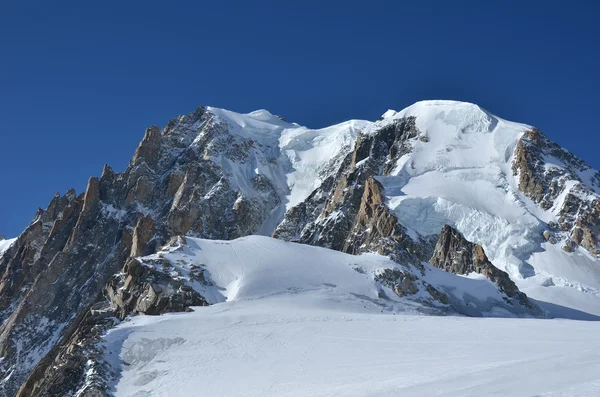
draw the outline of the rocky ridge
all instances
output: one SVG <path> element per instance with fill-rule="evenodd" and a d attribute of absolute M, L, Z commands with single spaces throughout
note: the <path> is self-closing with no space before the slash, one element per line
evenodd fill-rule
<path fill-rule="evenodd" d="M 378 134 L 371 136 L 359 135 L 353 152 L 348 155 L 334 178 L 330 181 L 326 181 L 302 203 L 288 211 L 274 233 L 278 238 L 321 246 L 354 254 L 365 252 L 376 252 L 386 255 L 393 255 L 395 259 L 416 265 L 429 256 L 431 241 L 414 242 L 406 233 L 405 229 L 389 211 L 385 205 L 381 184 L 374 178 L 382 172 L 385 174 L 386 167 L 409 150 L 405 142 L 418 134 L 413 119 L 409 118 L 380 130 Z"/>

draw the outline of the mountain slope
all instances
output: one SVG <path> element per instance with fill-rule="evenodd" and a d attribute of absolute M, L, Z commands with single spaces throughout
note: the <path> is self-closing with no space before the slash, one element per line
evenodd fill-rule
<path fill-rule="evenodd" d="M 376 254 L 351 255 L 323 248 L 285 242 L 267 237 L 249 236 L 228 241 L 187 238 L 183 241 L 176 241 L 156 254 L 137 259 L 142 265 L 182 277 L 211 304 L 228 301 L 255 300 L 283 294 L 309 294 L 322 295 L 320 299 L 352 306 L 352 301 L 358 301 L 355 305 L 359 307 L 366 305 L 378 310 L 393 311 L 404 311 L 406 307 L 412 308 L 411 312 L 447 312 L 448 307 L 427 294 L 420 295 L 423 302 L 427 302 L 426 308 L 394 292 L 395 285 L 390 282 L 389 273 L 417 272 L 409 266 L 398 264 L 387 257 Z M 438 288 L 446 287 L 457 299 L 462 300 L 462 294 L 469 294 L 482 301 L 497 300 L 500 305 L 507 297 L 488 279 L 470 279 L 441 271 L 431 266 L 425 266 L 421 271 L 421 281 Z M 203 277 L 193 276 L 194 271 L 201 273 Z M 498 312 L 502 315 L 512 315 L 507 312 Z"/>
<path fill-rule="evenodd" d="M 104 381 L 85 372 L 105 353 L 98 347 L 103 335 L 116 323 L 136 314 L 161 314 L 246 296 L 247 284 L 266 288 L 249 302 L 260 301 L 290 288 L 309 293 L 311 284 L 319 294 L 334 294 L 336 300 L 435 314 L 464 314 L 474 316 L 560 316 L 588 318 L 600 313 L 598 238 L 600 225 L 599 174 L 532 127 L 505 121 L 472 104 L 449 101 L 422 101 L 400 112 L 389 111 L 376 123 L 355 120 L 315 131 L 286 121 L 264 110 L 243 114 L 206 106 L 170 121 L 164 128 L 149 127 L 125 172 L 118 174 L 106 165 L 100 178 L 91 178 L 85 193 L 57 195 L 0 257 L 0 318 L 1 390 L 7 395 L 56 395 L 72 393 L 87 378 L 87 394 L 104 393 Z M 354 256 L 257 237 L 220 243 L 199 239 L 234 240 L 255 233 L 360 256 Z M 169 249 L 188 249 L 207 266 L 180 258 L 182 263 L 168 259 Z M 364 275 L 345 266 L 348 260 L 365 261 Z M 248 258 L 256 261 L 253 276 L 238 272 Z M 334 270 L 318 259 L 322 256 L 337 264 Z M 290 260 L 304 256 L 312 262 Z M 204 251 L 221 260 L 216 264 Z"/>

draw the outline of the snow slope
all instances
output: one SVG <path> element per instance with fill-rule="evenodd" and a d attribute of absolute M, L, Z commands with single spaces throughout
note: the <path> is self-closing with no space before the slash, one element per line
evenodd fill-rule
<path fill-rule="evenodd" d="M 223 302 L 253 300 L 282 295 L 299 296 L 309 296 L 322 307 L 342 305 L 355 310 L 364 308 L 375 312 L 444 313 L 449 309 L 444 305 L 431 299 L 429 294 L 421 292 L 408 298 L 401 298 L 389 287 L 382 284 L 380 276 L 385 269 L 408 270 L 422 275 L 422 281 L 447 292 L 452 297 L 467 304 L 473 315 L 500 316 L 516 316 L 503 308 L 505 295 L 498 291 L 497 286 L 484 277 L 464 277 L 445 272 L 432 266 L 425 265 L 423 271 L 402 266 L 386 257 L 375 254 L 351 255 L 323 248 L 287 242 L 264 236 L 248 236 L 234 240 L 227 241 L 187 238 L 185 244 L 178 242 L 153 255 L 138 259 L 145 265 L 163 271 L 162 261 L 153 261 L 157 259 L 168 259 L 171 264 L 170 277 L 184 279 L 212 304 Z M 195 269 L 202 269 L 204 278 L 210 283 L 199 281 L 193 274 Z"/>
<path fill-rule="evenodd" d="M 564 193 L 557 197 L 551 209 L 544 210 L 521 192 L 512 168 L 515 148 L 523 133 L 533 127 L 501 119 L 473 104 L 453 101 L 422 101 L 399 112 L 388 110 L 377 123 L 354 120 L 315 131 L 283 120 L 265 110 L 242 114 L 211 107 L 206 108 L 232 136 L 251 140 L 255 143 L 248 159 L 239 160 L 221 153 L 215 160 L 241 190 L 242 195 L 262 200 L 261 192 L 256 191 L 252 179 L 260 174 L 272 182 L 281 203 L 272 210 L 257 233 L 270 236 L 288 210 L 304 200 L 328 177 L 336 172 L 345 156 L 351 152 L 358 133 L 374 133 L 380 128 L 401 118 L 414 116 L 421 135 L 410 142 L 411 150 L 398 161 L 389 174 L 377 178 L 384 186 L 388 205 L 402 224 L 411 231 L 425 236 L 438 234 L 444 224 L 455 226 L 470 241 L 481 244 L 492 262 L 511 276 L 521 290 L 544 304 L 548 310 L 563 306 L 600 316 L 600 268 L 598 260 L 579 247 L 572 254 L 560 250 L 560 243 L 553 245 L 545 242 L 542 235 L 550 222 L 557 222 L 566 194 L 584 182 L 594 191 L 600 189 L 595 170 L 582 168 L 572 169 L 572 165 L 550 155 L 544 155 L 545 168 L 550 172 L 558 168 L 571 169 L 581 181 L 567 181 Z"/>
<path fill-rule="evenodd" d="M 115 396 L 398 396 L 482 396 L 487 395 L 536 396 L 594 396 L 600 389 L 599 322 L 497 318 L 478 319 L 452 316 L 422 316 L 422 306 L 399 297 L 375 281 L 374 276 L 383 268 L 399 268 L 397 264 L 384 257 L 373 254 L 354 256 L 321 248 L 285 242 L 263 236 L 251 236 L 230 241 L 221 241 L 187 238 L 186 244 L 176 244 L 154 255 L 139 259 L 149 267 L 155 258 L 169 259 L 171 277 L 183 277 L 195 288 L 201 290 L 213 305 L 194 308 L 194 312 L 159 316 L 137 316 L 110 330 L 102 343 L 105 359 L 116 374 L 111 387 Z M 433 283 L 443 283 L 481 297 L 497 294 L 496 288 L 486 279 L 473 279 L 427 268 L 424 278 Z M 205 282 L 190 276 L 191 269 L 203 269 Z"/>
<path fill-rule="evenodd" d="M 600 315 L 600 263 L 580 247 L 573 254 L 560 250 L 560 244 L 553 245 L 543 242 L 542 233 L 548 222 L 556 222 L 562 199 L 560 195 L 551 209 L 545 211 L 519 191 L 517 176 L 513 175 L 512 166 L 514 150 L 523 133 L 533 127 L 507 121 L 493 115 L 473 104 L 453 101 L 422 101 L 399 112 L 387 111 L 383 119 L 370 127 L 369 132 L 403 117 L 414 116 L 421 136 L 411 142 L 413 150 L 398 160 L 391 174 L 377 178 L 384 186 L 388 205 L 399 219 L 400 223 L 424 236 L 438 234 L 444 224 L 455 226 L 470 241 L 481 244 L 490 260 L 498 267 L 508 272 L 521 290 L 535 299 Z M 562 166 L 557 159 L 546 158 L 546 167 Z M 566 185 L 573 187 L 581 182 L 573 180 Z M 595 170 L 588 170 L 587 174 L 595 174 Z"/>
<path fill-rule="evenodd" d="M 326 307 L 311 294 L 294 295 L 282 294 L 256 300 L 232 301 L 195 309 L 194 313 L 136 317 L 114 328 L 105 338 L 105 355 L 118 374 L 112 390 L 116 396 L 254 396 L 258 397 L 281 396 L 378 396 L 485 396 L 489 395 L 532 396 L 597 396 L 600 392 L 599 322 L 583 322 L 564 320 L 480 319 L 461 317 L 438 317 L 382 313 L 356 306 L 352 302 L 332 301 Z"/>

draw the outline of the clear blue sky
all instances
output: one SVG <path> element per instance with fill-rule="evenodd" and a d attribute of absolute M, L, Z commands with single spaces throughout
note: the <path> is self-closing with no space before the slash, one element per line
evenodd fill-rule
<path fill-rule="evenodd" d="M 453 99 L 474 102 L 501 117 L 538 126 L 552 138 L 595 166 L 600 168 L 598 114 L 600 86 L 600 46 L 599 7 L 592 1 L 388 1 L 306 1 L 248 2 L 215 1 L 205 2 L 84 2 L 2 1 L 0 7 L 0 234 L 15 236 L 30 222 L 38 206 L 45 207 L 56 191 L 64 192 L 71 186 L 82 192 L 90 175 L 99 175 L 105 162 L 122 172 L 148 125 L 164 125 L 169 119 L 204 104 L 245 112 L 264 107 L 304 126 L 319 127 L 352 118 L 376 119 L 389 108 L 399 110 L 421 99 Z"/>

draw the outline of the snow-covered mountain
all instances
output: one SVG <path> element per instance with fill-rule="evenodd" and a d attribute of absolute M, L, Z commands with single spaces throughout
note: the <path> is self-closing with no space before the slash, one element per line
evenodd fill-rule
<path fill-rule="evenodd" d="M 542 133 L 532 127 L 503 120 L 471 104 L 442 101 L 428 101 L 418 103 L 375 124 L 366 134 L 372 134 L 382 127 L 412 116 L 420 133 L 411 143 L 411 151 L 397 160 L 383 176 L 377 178 L 383 185 L 387 204 L 403 225 L 421 235 L 436 235 L 444 224 L 451 224 L 470 241 L 481 244 L 492 263 L 509 274 L 521 290 L 540 301 L 569 307 L 600 315 L 600 273 L 598 243 L 600 204 L 600 174 L 576 157 L 545 138 Z"/>
<path fill-rule="evenodd" d="M 264 110 L 243 114 L 206 106 L 170 121 L 164 128 L 149 127 L 125 172 L 118 174 L 106 165 L 100 178 L 91 178 L 85 193 L 57 195 L 18 238 L 0 246 L 0 321 L 1 388 L 6 395 L 100 395 L 121 390 L 113 373 L 120 373 L 119 363 L 109 356 L 133 329 L 125 324 L 111 331 L 116 324 L 137 314 L 155 315 L 208 305 L 245 308 L 272 303 L 288 309 L 327 310 L 370 314 L 413 314 L 521 317 L 562 317 L 588 319 L 600 314 L 600 252 L 597 239 L 600 231 L 600 174 L 532 127 L 503 120 L 470 103 L 424 100 L 399 112 L 388 111 L 376 122 L 354 120 L 315 131 L 289 122 Z M 156 322 L 135 320 L 136 327 Z"/>

